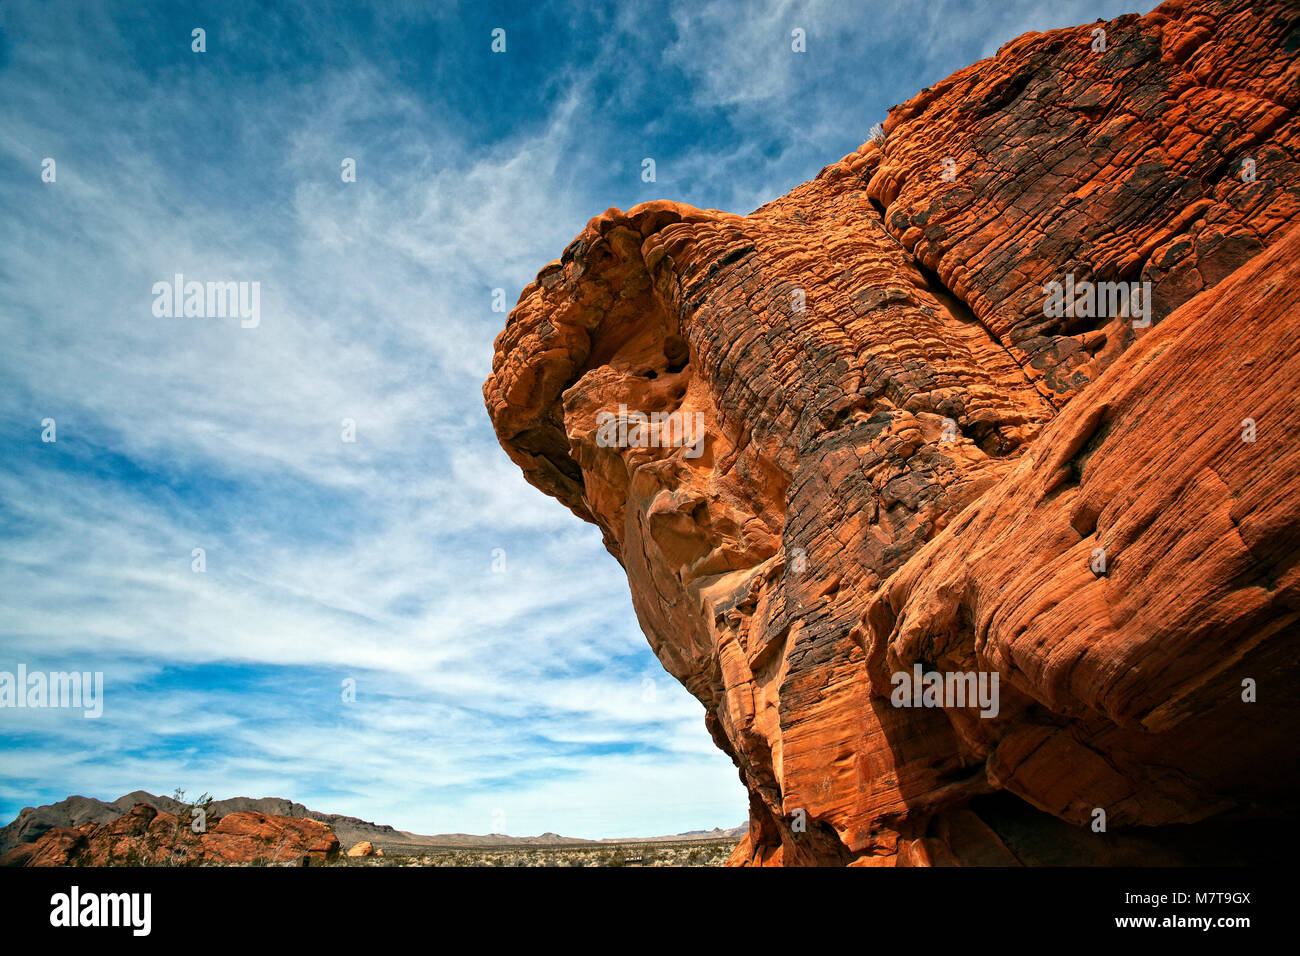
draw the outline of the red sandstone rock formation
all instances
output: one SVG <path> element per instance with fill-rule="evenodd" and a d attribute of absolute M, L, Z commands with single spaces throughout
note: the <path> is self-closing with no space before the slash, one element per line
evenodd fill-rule
<path fill-rule="evenodd" d="M 51 828 L 33 843 L 22 844 L 0 857 L 0 866 L 129 865 L 161 866 L 174 865 L 217 865 L 297 863 L 305 859 L 328 859 L 338 855 L 340 843 L 329 827 L 311 819 L 270 815 L 252 811 L 231 813 L 214 821 L 206 832 L 194 835 L 188 822 L 139 802 L 130 812 L 109 823 Z"/>
<path fill-rule="evenodd" d="M 1300 13 L 1289 3 L 1168 2 L 1149 15 L 1024 36 L 892 110 L 881 137 L 746 217 L 659 201 L 599 215 L 524 291 L 499 340 L 484 396 L 501 444 L 531 482 L 601 528 L 608 548 L 626 569 L 638 618 L 659 660 L 705 705 L 707 726 L 750 790 L 751 827 L 733 863 L 903 865 L 941 863 L 1190 862 L 1251 856 L 1241 836 L 1294 804 L 1300 557 L 1300 228 Z M 894 676 L 921 671 L 997 673 L 1001 704 L 994 718 L 974 707 L 900 708 L 891 699 Z M 700 448 L 610 445 L 597 417 L 620 408 L 701 416 Z M 1077 289 L 1089 283 L 1150 283 L 1150 300 L 1046 316 L 1046 288 L 1069 277 Z M 1243 701 L 1243 680 L 1257 683 L 1257 701 Z"/>

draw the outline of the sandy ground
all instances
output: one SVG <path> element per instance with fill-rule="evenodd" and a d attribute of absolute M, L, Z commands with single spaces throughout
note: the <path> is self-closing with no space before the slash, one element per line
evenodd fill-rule
<path fill-rule="evenodd" d="M 461 866 L 534 867 L 669 866 L 702 867 L 723 865 L 736 845 L 736 840 L 645 844 L 647 843 L 488 848 L 468 847 L 431 847 L 427 851 L 412 847 L 393 846 L 383 847 L 385 855 L 381 857 L 343 858 L 326 865 L 363 866 Z"/>

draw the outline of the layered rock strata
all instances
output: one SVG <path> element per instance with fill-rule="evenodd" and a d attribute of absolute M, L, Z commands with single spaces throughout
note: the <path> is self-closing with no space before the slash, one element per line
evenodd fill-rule
<path fill-rule="evenodd" d="M 1300 16 L 1290 3 L 1167 2 L 1149 15 L 1024 36 L 890 111 L 883 135 L 747 217 L 663 201 L 602 213 L 525 289 L 499 338 L 484 398 L 501 444 L 529 481 L 596 526 L 627 573 L 639 621 L 661 663 L 703 703 L 711 736 L 736 763 L 750 795 L 751 825 L 733 863 L 903 865 L 942 863 L 1195 862 L 1294 805 L 1300 533 L 1300 344 Z M 997 706 L 899 706 L 896 675 L 917 673 L 997 675 Z M 682 420 L 699 424 L 699 443 L 682 443 Z M 1070 299 L 1053 309 L 1053 283 Z"/>

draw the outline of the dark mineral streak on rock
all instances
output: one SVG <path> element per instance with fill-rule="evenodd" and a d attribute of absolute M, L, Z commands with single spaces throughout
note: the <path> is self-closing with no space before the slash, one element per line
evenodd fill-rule
<path fill-rule="evenodd" d="M 627 572 L 637 616 L 658 658 L 705 706 L 712 739 L 733 759 L 750 794 L 751 828 L 731 862 L 763 864 L 1110 863 L 1229 861 L 1269 842 L 1243 837 L 1295 804 L 1300 573 L 1300 300 L 1300 70 L 1293 3 L 1170 2 L 1148 15 L 1023 36 L 892 110 L 883 135 L 747 217 L 659 201 L 601 214 L 522 294 L 500 338 L 484 396 L 501 444 L 531 482 L 598 527 Z M 1002 697 L 997 718 L 981 719 L 976 708 L 914 709 L 892 707 L 890 675 L 919 663 L 927 669 L 998 672 Z M 1154 324 L 1137 330 L 1127 316 L 1045 317 L 1044 286 L 1070 273 L 1078 281 L 1151 282 Z M 601 447 L 596 415 L 619 407 L 702 414 L 705 449 Z M 1241 701 L 1245 678 L 1259 682 L 1258 703 Z M 1090 49 L 1096 25 L 1108 31 L 1105 53 Z M 1095 548 L 1108 554 L 1105 575 L 1089 567 Z M 1257 422 L 1257 440 L 1242 441 L 1243 419 Z M 1106 834 L 1090 829 L 1098 808 L 1107 814 Z"/>

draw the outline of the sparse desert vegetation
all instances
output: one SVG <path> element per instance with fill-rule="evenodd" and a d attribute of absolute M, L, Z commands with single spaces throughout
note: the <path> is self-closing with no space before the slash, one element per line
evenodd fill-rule
<path fill-rule="evenodd" d="M 342 857 L 328 864 L 332 866 L 533 867 L 611 867 L 634 866 L 669 867 L 708 867 L 723 866 L 738 842 L 733 839 L 666 843 L 590 844 L 539 846 L 484 847 L 431 847 L 424 849 L 409 845 L 384 846 L 384 855 L 352 858 Z"/>

